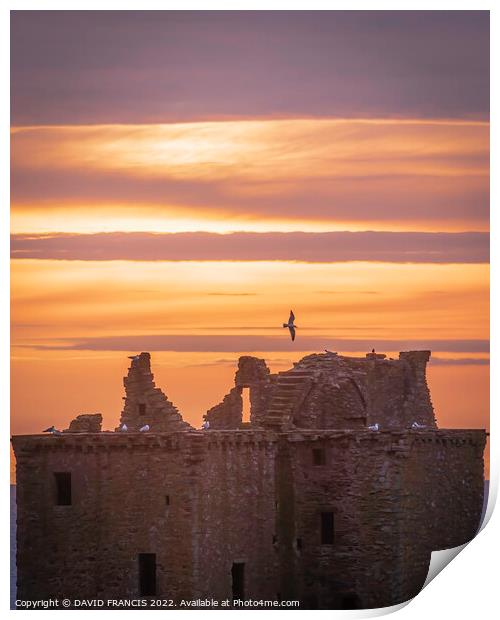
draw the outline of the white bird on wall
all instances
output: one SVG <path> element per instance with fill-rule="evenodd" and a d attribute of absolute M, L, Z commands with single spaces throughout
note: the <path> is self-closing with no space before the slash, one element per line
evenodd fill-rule
<path fill-rule="evenodd" d="M 150 430 L 150 426 L 147 424 L 145 425 L 138 430 L 141 432 L 148 432 Z"/>
<path fill-rule="evenodd" d="M 202 429 L 204 430 L 208 430 L 210 428 L 210 424 L 208 420 L 205 420 L 202 425 Z"/>
<path fill-rule="evenodd" d="M 413 429 L 423 429 L 427 427 L 425 426 L 420 424 L 415 421 L 414 421 L 411 427 Z"/>
<path fill-rule="evenodd" d="M 292 309 L 290 312 L 289 320 L 288 318 L 288 323 L 283 323 L 283 328 L 288 328 L 290 332 L 292 342 L 295 338 L 295 331 L 297 327 L 294 324 L 295 317 Z"/>
<path fill-rule="evenodd" d="M 127 432 L 128 430 L 128 428 L 126 424 L 124 422 L 120 428 L 120 431 L 123 432 Z"/>
<path fill-rule="evenodd" d="M 368 429 L 372 431 L 378 431 L 379 429 L 379 425 L 380 424 L 376 423 L 373 425 L 368 426 Z"/>

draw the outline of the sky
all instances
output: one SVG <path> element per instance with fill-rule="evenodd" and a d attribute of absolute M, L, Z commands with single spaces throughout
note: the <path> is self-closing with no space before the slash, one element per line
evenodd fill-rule
<path fill-rule="evenodd" d="M 283 370 L 306 354 L 326 348 L 361 357 L 373 348 L 392 356 L 406 349 L 433 349 L 428 376 L 439 425 L 447 427 L 488 427 L 489 323 L 489 12 L 427 11 L 211 11 L 13 11 L 11 21 L 12 433 L 32 433 L 53 424 L 65 428 L 77 413 L 103 412 L 105 429 L 118 424 L 129 354 L 150 350 L 156 380 L 189 422 L 199 427 L 203 414 L 229 391 L 238 357 L 247 353 L 265 358 L 273 371 Z M 281 327 L 293 307 L 299 333 L 293 344 Z"/>

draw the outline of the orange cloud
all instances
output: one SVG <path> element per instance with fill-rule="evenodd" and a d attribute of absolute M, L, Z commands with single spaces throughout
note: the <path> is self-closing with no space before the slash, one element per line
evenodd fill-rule
<path fill-rule="evenodd" d="M 167 177 L 176 179 L 220 180 L 229 178 L 277 183 L 275 190 L 279 191 L 279 181 L 288 178 L 355 177 L 397 175 L 486 176 L 488 172 L 489 124 L 484 122 L 407 120 L 297 119 L 295 120 L 235 121 L 145 125 L 58 126 L 14 128 L 12 132 L 12 160 L 14 167 L 51 168 L 85 168 L 89 170 L 122 171 L 130 175 Z"/>

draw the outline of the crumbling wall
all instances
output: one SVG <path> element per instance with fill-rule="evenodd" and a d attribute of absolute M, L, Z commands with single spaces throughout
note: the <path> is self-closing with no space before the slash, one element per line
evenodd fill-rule
<path fill-rule="evenodd" d="M 241 393 L 241 388 L 235 386 L 224 398 L 222 402 L 208 410 L 204 417 L 209 423 L 211 429 L 215 430 L 230 429 L 236 429 L 240 427 L 242 422 L 242 415 L 243 403 Z"/>
<path fill-rule="evenodd" d="M 102 426 L 102 416 L 99 412 L 95 414 L 81 414 L 71 421 L 68 429 L 64 429 L 64 433 L 94 433 L 101 432 Z"/>
<path fill-rule="evenodd" d="M 249 388 L 250 404 L 250 423 L 252 427 L 258 427 L 267 414 L 267 410 L 272 392 L 274 376 L 270 372 L 264 360 L 250 356 L 241 356 L 238 362 L 238 368 L 235 375 L 235 385 L 220 403 L 209 409 L 203 418 L 209 422 L 211 429 L 238 429 L 242 426 L 243 407 L 242 392 L 244 388 Z"/>
<path fill-rule="evenodd" d="M 150 360 L 150 353 L 143 352 L 139 355 L 133 357 L 127 376 L 124 380 L 125 391 L 124 406 L 120 420 L 120 425 L 116 430 L 124 423 L 130 431 L 136 431 L 145 425 L 149 425 L 151 431 L 162 432 L 184 430 L 192 427 L 182 419 L 181 415 L 175 406 L 167 398 L 160 388 L 155 387 L 154 376 L 151 371 Z"/>
<path fill-rule="evenodd" d="M 431 428 L 436 428 L 437 426 L 429 389 L 426 378 L 426 367 L 431 355 L 431 351 L 410 351 L 400 353 L 399 358 L 402 363 L 407 363 L 410 369 L 409 377 L 407 381 L 407 388 L 406 397 L 404 405 L 404 417 L 409 425 L 414 421 Z"/>
<path fill-rule="evenodd" d="M 368 353 L 364 359 L 341 356 L 333 353 L 309 355 L 296 364 L 293 370 L 278 375 L 278 385 L 288 375 L 292 374 L 312 377 L 308 394 L 298 393 L 303 400 L 295 410 L 293 421 L 294 426 L 299 428 L 334 429 L 360 429 L 375 424 L 385 429 L 410 428 L 414 422 L 429 428 L 436 428 L 436 422 L 425 375 L 426 365 L 430 355 L 428 351 L 401 352 L 399 360 L 387 359 L 384 354 Z M 269 415 L 274 425 L 280 407 L 274 407 L 274 401 Z M 281 400 L 286 401 L 284 393 Z"/>
<path fill-rule="evenodd" d="M 264 359 L 248 356 L 241 356 L 238 362 L 238 369 L 235 376 L 235 384 L 239 389 L 249 388 L 250 394 L 250 423 L 254 426 L 261 426 L 266 413 L 273 389 L 273 383 L 275 376 L 271 374 Z"/>

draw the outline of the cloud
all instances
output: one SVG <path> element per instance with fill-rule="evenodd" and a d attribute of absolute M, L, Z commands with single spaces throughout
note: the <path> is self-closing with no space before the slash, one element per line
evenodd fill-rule
<path fill-rule="evenodd" d="M 489 341 L 476 339 L 466 340 L 455 340 L 433 339 L 426 340 L 348 339 L 338 339 L 315 337 L 300 337 L 293 344 L 286 336 L 234 335 L 156 335 L 109 336 L 76 339 L 63 338 L 54 344 L 41 344 L 17 345 L 42 350 L 80 350 L 137 352 L 142 351 L 205 352 L 223 352 L 288 351 L 322 351 L 326 349 L 339 351 L 367 352 L 374 348 L 379 351 L 424 350 L 469 353 L 482 353 L 489 352 Z"/>
<path fill-rule="evenodd" d="M 295 220 L 405 222 L 480 221 L 487 224 L 489 197 L 489 128 L 486 123 L 387 119 L 379 120 L 327 118 L 158 125 L 15 128 L 12 135 L 12 198 L 14 215 L 26 208 L 47 210 L 64 207 L 67 216 L 80 215 L 82 207 L 93 218 L 104 208 L 134 206 L 138 213 L 154 210 L 158 216 L 229 217 Z"/>
<path fill-rule="evenodd" d="M 213 296 L 223 296 L 232 297 L 251 296 L 256 296 L 257 294 L 258 293 L 248 292 L 210 292 L 206 295 Z"/>
<path fill-rule="evenodd" d="M 440 358 L 431 358 L 430 363 L 434 366 L 440 366 L 444 365 L 449 366 L 460 366 L 483 365 L 490 365 L 490 359 L 478 358 Z"/>
<path fill-rule="evenodd" d="M 98 234 L 12 235 L 11 254 L 13 258 L 59 259 L 63 260 L 210 261 L 250 261 L 279 260 L 309 262 L 320 262 L 370 261 L 414 263 L 483 263 L 489 261 L 489 234 L 475 232 L 463 233 L 368 232 L 292 233 L 235 233 L 222 235 L 214 233 L 102 233 Z"/>
<path fill-rule="evenodd" d="M 253 116 L 342 115 L 487 117 L 489 112 L 489 15 L 487 11 L 191 11 L 13 11 L 11 39 L 12 116 L 15 124 L 122 123 Z"/>

